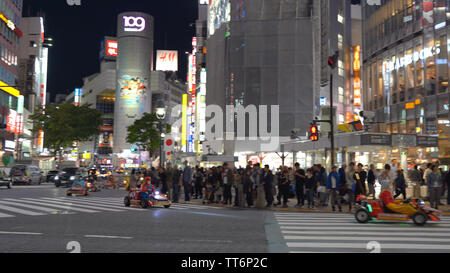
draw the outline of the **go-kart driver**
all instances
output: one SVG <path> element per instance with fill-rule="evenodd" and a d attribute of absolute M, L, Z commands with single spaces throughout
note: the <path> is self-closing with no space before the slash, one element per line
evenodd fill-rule
<path fill-rule="evenodd" d="M 380 194 L 380 199 L 385 206 L 390 210 L 396 213 L 405 214 L 411 216 L 417 212 L 418 212 L 418 210 L 408 203 L 403 203 L 402 201 L 398 200 L 394 200 L 390 191 L 386 190 L 383 190 Z"/>
<path fill-rule="evenodd" d="M 86 187 L 86 184 L 84 180 L 82 175 L 81 175 L 77 178 L 79 179 L 74 180 L 73 184 L 72 182 L 72 187 L 80 186 L 84 188 Z"/>
<path fill-rule="evenodd" d="M 148 200 L 153 191 L 153 186 L 151 182 L 151 178 L 150 177 L 146 177 L 144 181 L 141 185 L 141 198 L 144 197 Z"/>

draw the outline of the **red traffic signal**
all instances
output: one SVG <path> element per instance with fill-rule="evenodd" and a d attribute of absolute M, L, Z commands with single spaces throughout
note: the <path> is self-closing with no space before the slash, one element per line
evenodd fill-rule
<path fill-rule="evenodd" d="M 339 56 L 339 51 L 336 51 L 334 55 L 329 57 L 328 58 L 328 64 L 332 69 L 336 68 Z"/>
<path fill-rule="evenodd" d="M 316 125 L 312 125 L 310 128 L 310 135 L 309 137 L 311 141 L 318 141 L 319 139 L 319 134 L 318 127 Z"/>

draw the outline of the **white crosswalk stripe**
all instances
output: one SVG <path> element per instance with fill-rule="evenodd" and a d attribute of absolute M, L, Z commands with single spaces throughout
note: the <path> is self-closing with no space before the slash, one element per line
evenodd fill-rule
<path fill-rule="evenodd" d="M 123 197 L 112 197 L 108 198 L 96 197 L 74 197 L 52 197 L 30 198 L 6 198 L 0 199 L 0 219 L 14 217 L 21 215 L 33 216 L 52 215 L 66 214 L 89 213 L 135 211 L 144 212 L 148 210 L 137 207 L 124 207 Z M 171 205 L 170 209 L 177 210 L 207 210 L 212 208 L 215 209 L 225 209 L 222 207 L 214 207 L 199 205 L 184 203 L 176 203 Z"/>
<path fill-rule="evenodd" d="M 357 252 L 368 253 L 373 250 L 368 243 L 379 245 L 381 252 L 442 252 L 450 253 L 450 217 L 443 217 L 439 223 L 430 223 L 422 227 L 416 226 L 412 223 L 393 223 L 373 222 L 365 224 L 361 224 L 357 222 L 352 214 L 295 213 L 274 213 L 274 217 L 280 228 L 281 236 L 285 243 L 290 253 L 353 253 Z"/>

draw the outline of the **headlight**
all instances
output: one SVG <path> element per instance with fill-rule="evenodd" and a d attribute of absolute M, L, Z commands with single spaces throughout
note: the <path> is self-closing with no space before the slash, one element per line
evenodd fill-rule
<path fill-rule="evenodd" d="M 155 191 L 155 195 L 159 195 L 161 193 L 159 191 Z"/>
<path fill-rule="evenodd" d="M 75 180 L 75 176 L 70 176 L 70 180 Z"/>
<path fill-rule="evenodd" d="M 54 178 L 55 180 L 59 180 L 59 176 L 55 176 Z"/>

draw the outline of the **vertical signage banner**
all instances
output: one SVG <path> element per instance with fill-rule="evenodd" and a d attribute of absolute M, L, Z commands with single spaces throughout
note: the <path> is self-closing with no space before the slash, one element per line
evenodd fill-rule
<path fill-rule="evenodd" d="M 187 102 L 188 96 L 187 94 L 183 94 L 182 99 L 182 127 L 181 140 L 181 144 L 183 152 L 185 152 L 187 151 L 186 147 L 187 143 L 186 136 L 187 138 Z"/>
<path fill-rule="evenodd" d="M 354 95 L 353 93 L 354 102 L 354 106 L 361 106 L 361 85 L 360 72 L 361 68 L 360 57 L 360 46 L 358 45 L 353 48 L 353 70 L 354 74 L 353 85 L 353 89 Z"/>

